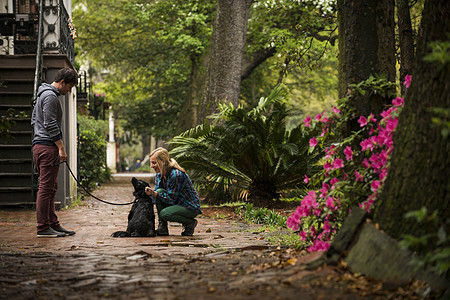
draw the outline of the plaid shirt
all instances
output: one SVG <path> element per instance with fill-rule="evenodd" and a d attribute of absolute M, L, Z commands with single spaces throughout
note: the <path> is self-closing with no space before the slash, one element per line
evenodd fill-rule
<path fill-rule="evenodd" d="M 180 205 L 197 212 L 200 214 L 202 213 L 200 207 L 199 198 L 198 194 L 193 185 L 188 175 L 185 173 L 177 169 L 172 169 L 167 179 L 166 185 L 161 179 L 161 173 L 156 173 L 155 184 L 155 191 L 159 188 L 165 189 L 168 192 L 158 192 L 157 197 L 164 203 L 170 205 Z"/>

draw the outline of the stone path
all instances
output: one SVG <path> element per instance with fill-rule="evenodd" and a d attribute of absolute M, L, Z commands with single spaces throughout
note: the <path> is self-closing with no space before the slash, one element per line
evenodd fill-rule
<path fill-rule="evenodd" d="M 85 205 L 58 212 L 59 220 L 64 227 L 77 232 L 75 236 L 49 239 L 36 238 L 35 211 L 0 212 L 0 299 L 187 299 L 191 298 L 202 299 L 307 299 L 381 299 L 396 292 L 382 288 L 382 283 L 348 273 L 345 268 L 325 266 L 310 271 L 305 264 L 319 257 L 320 253 L 304 255 L 293 249 L 281 249 L 269 244 L 262 234 L 257 233 L 258 225 L 249 225 L 235 219 L 219 219 L 202 216 L 198 217 L 199 224 L 193 237 L 182 237 L 180 224 L 169 223 L 170 236 L 147 238 L 113 238 L 109 236 L 114 231 L 126 229 L 129 206 L 111 206 L 92 199 L 85 199 Z M 94 194 L 98 197 L 113 202 L 128 202 L 133 200 L 131 184 L 126 180 L 102 185 Z"/>

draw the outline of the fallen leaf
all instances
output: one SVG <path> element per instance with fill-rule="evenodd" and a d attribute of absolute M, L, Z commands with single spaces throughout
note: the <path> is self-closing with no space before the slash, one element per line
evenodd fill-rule
<path fill-rule="evenodd" d="M 293 265 L 295 265 L 297 261 L 297 259 L 295 258 L 291 258 L 285 262 L 288 264 Z"/>

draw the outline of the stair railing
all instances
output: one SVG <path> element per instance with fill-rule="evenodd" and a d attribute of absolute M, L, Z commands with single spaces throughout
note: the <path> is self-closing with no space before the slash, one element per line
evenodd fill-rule
<path fill-rule="evenodd" d="M 36 63 L 33 92 L 33 96 L 31 100 L 31 106 L 33 110 L 37 97 L 38 89 L 41 84 L 42 80 L 42 71 L 43 49 L 43 42 L 44 38 L 43 33 L 43 16 L 44 0 L 39 0 L 39 12 L 38 35 L 37 44 Z M 34 160 L 32 158 L 31 186 L 32 202 L 36 199 L 35 191 L 36 191 L 35 187 L 37 184 L 37 178 L 35 172 Z M 34 135 L 34 129 L 32 126 L 32 139 Z"/>

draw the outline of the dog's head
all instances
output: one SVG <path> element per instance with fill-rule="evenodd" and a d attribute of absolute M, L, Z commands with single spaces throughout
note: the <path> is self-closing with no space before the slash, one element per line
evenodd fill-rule
<path fill-rule="evenodd" d="M 149 197 L 149 196 L 145 194 L 145 188 L 150 186 L 149 185 L 149 184 L 143 180 L 138 179 L 134 177 L 131 180 L 132 186 L 133 184 L 134 190 L 133 195 L 136 197 Z"/>

